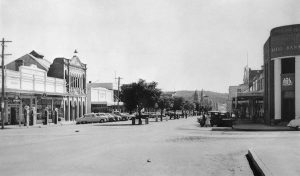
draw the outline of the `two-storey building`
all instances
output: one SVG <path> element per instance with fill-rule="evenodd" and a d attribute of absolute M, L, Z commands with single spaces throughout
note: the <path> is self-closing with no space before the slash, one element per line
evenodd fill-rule
<path fill-rule="evenodd" d="M 63 100 L 66 90 L 66 83 L 64 79 L 62 79 L 46 76 L 50 66 L 50 62 L 42 55 L 34 51 L 21 57 L 12 62 L 8 63 L 6 66 L 4 78 L 5 78 L 5 89 L 6 95 L 4 113 L 5 111 L 5 122 L 8 124 L 20 124 L 25 122 L 25 114 L 29 112 L 29 121 L 31 125 L 40 124 L 47 124 L 53 122 L 55 111 L 58 113 L 58 117 L 63 117 L 64 113 Z M 0 74 L 0 81 L 1 79 L 1 72 Z M 0 88 L 1 86 L 1 80 L 0 82 Z"/>
<path fill-rule="evenodd" d="M 66 121 L 73 121 L 82 116 L 87 112 L 87 96 L 86 79 L 86 75 L 87 69 L 86 64 L 82 63 L 77 55 L 75 55 L 70 59 L 61 57 L 59 58 L 55 58 L 48 71 L 48 76 L 55 77 L 55 78 L 64 79 L 66 83 L 65 87 L 66 93 L 63 100 L 64 102 L 64 108 L 65 110 L 64 117 Z"/>

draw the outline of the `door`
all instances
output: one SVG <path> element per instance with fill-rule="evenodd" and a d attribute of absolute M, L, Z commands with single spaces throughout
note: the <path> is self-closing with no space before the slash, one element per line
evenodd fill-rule
<path fill-rule="evenodd" d="M 11 112 L 11 124 L 13 125 L 18 124 L 17 114 L 16 109 L 16 107 L 11 107 L 10 114 Z"/>

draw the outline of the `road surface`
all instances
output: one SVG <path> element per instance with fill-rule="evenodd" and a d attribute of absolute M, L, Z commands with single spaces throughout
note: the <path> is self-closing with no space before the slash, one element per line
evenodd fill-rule
<path fill-rule="evenodd" d="M 184 175 L 189 176 L 196 175 L 229 176 L 234 175 L 241 176 L 253 175 L 245 155 L 249 147 L 257 147 L 267 145 L 284 145 L 285 141 L 293 140 L 295 138 L 299 138 L 298 132 L 247 132 L 225 131 L 210 131 L 210 128 L 200 128 L 194 116 L 187 119 L 172 120 L 160 122 L 152 122 L 148 125 L 130 125 L 130 121 L 113 123 L 62 126 L 52 127 L 32 128 L 12 129 L 0 130 L 0 175 L 96 175 L 126 175 L 130 176 L 171 175 Z"/>

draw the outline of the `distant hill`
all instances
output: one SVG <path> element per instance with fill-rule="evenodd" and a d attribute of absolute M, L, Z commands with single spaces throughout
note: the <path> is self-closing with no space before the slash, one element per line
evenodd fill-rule
<path fill-rule="evenodd" d="M 206 95 L 213 100 L 213 101 L 218 103 L 219 104 L 226 104 L 226 102 L 228 98 L 228 94 L 226 93 L 221 93 L 209 91 L 203 91 L 203 94 Z M 176 96 L 177 96 L 185 98 L 187 100 L 193 101 L 193 98 L 195 91 L 181 90 L 180 91 L 176 91 L 175 97 Z M 201 91 L 198 91 L 198 94 L 200 98 Z"/>

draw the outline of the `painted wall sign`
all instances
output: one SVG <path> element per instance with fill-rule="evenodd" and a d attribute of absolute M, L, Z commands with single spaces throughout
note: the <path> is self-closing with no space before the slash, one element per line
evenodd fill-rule
<path fill-rule="evenodd" d="M 281 84 L 282 90 L 295 90 L 295 74 L 282 74 L 281 77 Z"/>
<path fill-rule="evenodd" d="M 271 53 L 271 58 L 282 57 L 287 56 L 300 55 L 300 50 L 299 35 L 293 34 L 286 34 L 288 35 L 284 35 L 271 37 L 271 45 L 270 49 Z"/>
<path fill-rule="evenodd" d="M 288 26 L 284 26 L 272 29 L 269 39 L 266 42 L 264 46 L 264 56 L 265 60 L 268 59 L 279 57 L 292 56 L 296 55 L 300 55 L 300 25 L 292 25 Z"/>

